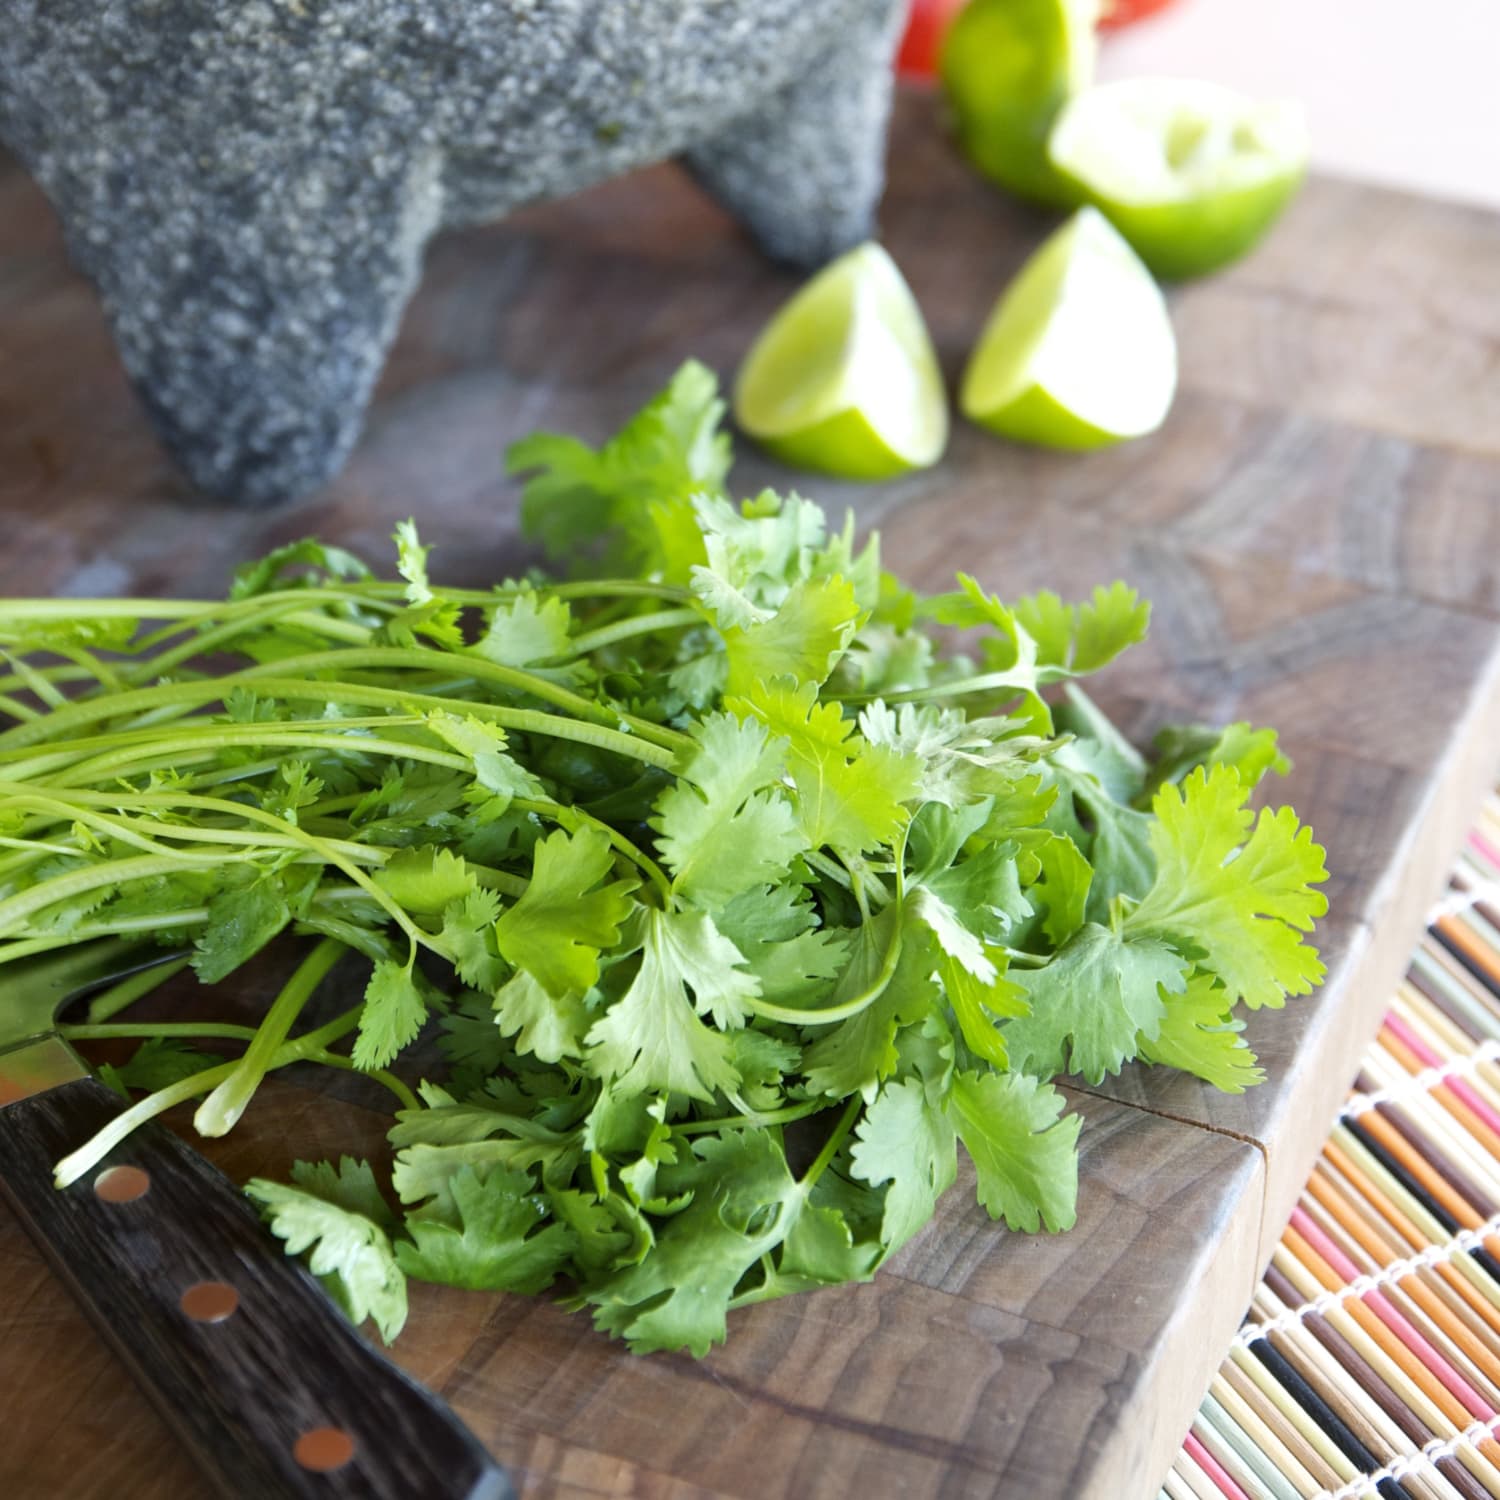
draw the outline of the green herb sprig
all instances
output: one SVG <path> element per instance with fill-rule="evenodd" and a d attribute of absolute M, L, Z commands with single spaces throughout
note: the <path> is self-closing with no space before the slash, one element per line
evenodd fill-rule
<path fill-rule="evenodd" d="M 410 523 L 396 532 L 400 583 L 381 582 L 345 551 L 304 540 L 242 569 L 225 601 L 4 601 L 0 612 L 0 964 L 98 937 L 188 944 L 201 981 L 224 981 L 281 933 L 308 940 L 301 964 L 257 1025 L 115 1020 L 151 983 L 135 978 L 98 1000 L 74 1036 L 146 1038 L 108 1082 L 145 1097 L 57 1168 L 71 1182 L 139 1122 L 190 1098 L 203 1134 L 232 1129 L 270 1071 L 300 1061 L 370 1073 L 396 1100 L 390 1197 L 365 1162 L 298 1164 L 290 1182 L 248 1185 L 289 1252 L 303 1252 L 350 1314 L 394 1337 L 406 1317 L 406 1278 L 527 1293 L 554 1285 L 635 1350 L 710 1348 L 736 1306 L 868 1277 L 929 1221 L 966 1148 L 984 1209 L 1016 1230 L 1065 1229 L 1075 1221 L 1078 1121 L 1051 1080 L 1066 1072 L 1096 1082 L 1134 1060 L 1184 1069 L 1233 1092 L 1261 1078 L 1236 1013 L 1310 992 L 1323 970 L 1305 936 L 1325 909 L 1323 852 L 1289 809 L 1250 811 L 1253 786 L 1284 764 L 1270 730 L 1168 729 L 1147 764 L 1076 686 L 1146 634 L 1148 607 L 1120 582 L 1073 606 L 1044 591 L 1007 605 L 963 574 L 949 593 L 917 595 L 801 497 L 726 498 L 729 451 L 713 376 L 694 364 L 602 449 L 543 434 L 513 448 L 528 530 L 583 577 L 513 579 L 484 592 L 440 587 Z M 370 970 L 361 1003 L 299 1034 L 300 1017 L 329 972 L 352 951 Z M 438 1076 L 413 1079 L 404 1051 L 435 1031 L 445 1062 Z M 206 1038 L 242 1051 L 230 1059 L 191 1046 Z"/>

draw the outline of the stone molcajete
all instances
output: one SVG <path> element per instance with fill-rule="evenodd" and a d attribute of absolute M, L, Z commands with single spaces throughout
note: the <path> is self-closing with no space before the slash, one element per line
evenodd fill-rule
<path fill-rule="evenodd" d="M 905 0 L 109 0 L 0 0 L 0 138 L 26 162 L 60 213 L 74 260 L 97 283 L 124 363 L 174 456 L 202 488 L 251 504 L 300 495 L 330 477 L 348 452 L 431 234 L 444 227 L 481 221 L 676 154 L 774 257 L 810 266 L 868 236 L 881 185 L 891 57 Z"/>

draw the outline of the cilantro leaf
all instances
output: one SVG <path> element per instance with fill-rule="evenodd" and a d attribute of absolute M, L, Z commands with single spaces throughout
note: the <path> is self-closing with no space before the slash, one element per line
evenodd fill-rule
<path fill-rule="evenodd" d="M 496 813 L 503 811 L 513 797 L 537 797 L 542 790 L 539 781 L 508 753 L 508 740 L 503 728 L 470 715 L 461 718 L 455 715 L 438 713 L 427 716 L 427 725 L 446 745 L 472 760 L 476 781 L 499 801 L 492 809 Z"/>
<path fill-rule="evenodd" d="M 1219 729 L 1200 725 L 1166 726 L 1158 732 L 1153 743 L 1158 759 L 1143 793 L 1147 806 L 1161 785 L 1180 782 L 1198 766 L 1227 765 L 1236 771 L 1244 785 L 1254 788 L 1269 772 L 1284 776 L 1291 769 L 1290 762 L 1279 749 L 1277 731 L 1267 728 L 1255 729 L 1242 720 Z"/>
<path fill-rule="evenodd" d="M 431 1199 L 437 1206 L 433 1212 L 451 1212 L 452 1180 L 466 1167 L 485 1174 L 496 1168 L 526 1172 L 540 1168 L 545 1181 L 566 1180 L 581 1156 L 576 1140 L 531 1122 L 504 1117 L 495 1112 L 487 1127 L 471 1109 L 460 1121 L 448 1120 L 438 1126 L 439 1131 L 459 1129 L 475 1132 L 488 1127 L 494 1135 L 446 1142 L 416 1140 L 398 1151 L 392 1169 L 392 1184 L 404 1205 Z M 433 1122 L 423 1119 L 415 1129 L 430 1129 Z"/>
<path fill-rule="evenodd" d="M 691 569 L 692 589 L 711 611 L 720 627 L 746 627 L 770 619 L 798 582 L 833 576 L 848 581 L 858 595 L 865 582 L 854 567 L 825 567 L 826 518 L 820 508 L 794 494 L 784 498 L 766 490 L 737 508 L 719 495 L 701 493 L 692 500 L 695 517 L 702 531 L 706 562 Z M 843 561 L 851 563 L 848 540 L 835 545 Z"/>
<path fill-rule="evenodd" d="M 997 971 L 985 951 L 986 943 L 1004 942 L 1013 927 L 1032 913 L 1031 904 L 1020 889 L 1013 850 L 998 844 L 985 844 L 975 852 L 934 873 L 925 873 L 910 891 L 910 913 L 932 930 L 942 950 L 986 984 L 993 982 Z"/>
<path fill-rule="evenodd" d="M 451 904 L 461 903 L 476 890 L 476 878 L 464 859 L 449 848 L 441 845 L 402 850 L 373 874 L 374 882 L 407 911 L 432 915 L 441 912 Z"/>
<path fill-rule="evenodd" d="M 785 675 L 798 683 L 822 684 L 854 634 L 860 613 L 851 584 L 841 578 L 798 582 L 770 618 L 746 625 L 732 625 L 722 630 L 728 665 L 726 692 L 733 696 L 752 696 L 760 684 Z"/>
<path fill-rule="evenodd" d="M 395 1254 L 402 1270 L 409 1276 L 467 1289 L 535 1293 L 550 1285 L 566 1264 L 577 1240 L 567 1226 L 554 1222 L 541 1227 L 550 1214 L 547 1200 L 537 1194 L 527 1174 L 495 1168 L 482 1177 L 465 1165 L 449 1181 L 454 1223 L 425 1214 L 408 1214 L 404 1223 L 411 1242 L 397 1242 Z"/>
<path fill-rule="evenodd" d="M 445 908 L 440 936 L 445 950 L 463 982 L 487 994 L 493 994 L 507 976 L 507 967 L 498 956 L 494 934 L 501 901 L 495 892 L 475 886 Z"/>
<path fill-rule="evenodd" d="M 674 889 L 688 899 L 713 910 L 743 891 L 780 876 L 805 846 L 788 801 L 776 790 L 783 765 L 783 745 L 770 739 L 761 723 L 720 713 L 699 721 L 690 732 L 698 747 L 681 769 L 678 781 L 659 796 L 652 825 L 658 833 L 661 858 L 675 874 Z"/>
<path fill-rule="evenodd" d="M 279 882 L 269 876 L 227 888 L 209 900 L 207 925 L 195 941 L 192 965 L 202 983 L 221 981 L 271 941 L 292 919 Z"/>
<path fill-rule="evenodd" d="M 954 1077 L 947 1105 L 948 1117 L 976 1167 L 979 1201 L 993 1218 L 1003 1218 L 1010 1228 L 1034 1233 L 1041 1225 L 1054 1232 L 1071 1228 L 1076 1219 L 1078 1115 L 1062 1117 L 1064 1099 L 1052 1086 L 1022 1074 L 961 1072 Z"/>
<path fill-rule="evenodd" d="M 909 818 L 904 802 L 915 795 L 921 772 L 914 759 L 900 751 L 865 742 L 835 703 L 819 704 L 816 684 L 809 682 L 797 687 L 783 678 L 771 684 L 760 684 L 749 697 L 727 699 L 727 706 L 742 717 L 755 717 L 788 742 L 787 771 L 794 788 L 798 818 L 808 843 L 816 848 L 825 845 L 856 853 L 891 842 Z"/>
<path fill-rule="evenodd" d="M 525 667 L 567 654 L 571 647 L 572 613 L 566 601 L 553 597 L 541 598 L 535 589 L 525 588 L 511 597 L 498 600 L 489 610 L 486 631 L 473 648 L 477 654 L 502 665 Z"/>
<path fill-rule="evenodd" d="M 694 1191 L 686 1209 L 665 1221 L 651 1255 L 585 1289 L 581 1298 L 593 1306 L 596 1326 L 626 1339 L 634 1353 L 685 1348 L 699 1357 L 727 1336 L 727 1313 L 738 1292 L 748 1302 L 783 1289 L 743 1284 L 764 1273 L 763 1259 L 787 1244 L 786 1271 L 794 1287 L 817 1283 L 826 1272 L 843 1279 L 872 1261 L 868 1251 L 856 1256 L 835 1208 L 825 1209 L 813 1229 L 796 1234 L 811 1200 L 806 1186 L 792 1177 L 781 1149 L 768 1131 L 740 1130 L 693 1141 L 694 1165 L 678 1177 Z"/>
<path fill-rule="evenodd" d="M 558 996 L 588 991 L 598 979 L 600 951 L 618 942 L 621 925 L 629 914 L 635 881 L 621 879 L 601 887 L 600 882 L 612 871 L 613 855 L 607 836 L 593 828 L 583 828 L 573 834 L 560 830 L 535 843 L 530 885 L 525 893 L 498 918 L 494 931 L 498 951 L 507 961 L 531 974 L 549 993 Z"/>
<path fill-rule="evenodd" d="M 1016 738 L 1016 722 L 1003 718 L 968 719 L 962 712 L 926 704 L 903 703 L 894 709 L 879 699 L 862 709 L 858 724 L 866 740 L 905 754 L 920 766 L 919 792 L 924 801 L 954 808 L 971 805 L 976 799 L 1010 785 L 1025 771 L 1027 746 Z"/>
<path fill-rule="evenodd" d="M 304 538 L 278 548 L 260 559 L 237 567 L 228 598 L 234 602 L 265 593 L 296 587 L 311 588 L 348 580 L 362 580 L 371 577 L 369 566 L 344 549 L 309 538 Z M 307 569 L 306 573 L 289 575 L 293 569 Z"/>
<path fill-rule="evenodd" d="M 353 1323 L 372 1317 L 386 1344 L 392 1342 L 405 1324 L 407 1313 L 406 1282 L 388 1236 L 381 1224 L 364 1213 L 325 1199 L 318 1190 L 329 1186 L 325 1179 L 305 1176 L 305 1186 L 292 1187 L 255 1177 L 246 1186 L 245 1192 L 260 1204 L 272 1233 L 285 1242 L 287 1254 L 310 1252 L 309 1265 Z"/>
<path fill-rule="evenodd" d="M 1149 1063 L 1170 1066 L 1198 1076 L 1224 1092 L 1237 1093 L 1264 1080 L 1264 1075 L 1242 1034 L 1244 1023 L 1231 1017 L 1229 996 L 1210 975 L 1194 974 L 1182 994 L 1169 998 L 1157 1037 L 1140 1039 L 1140 1057 Z"/>
<path fill-rule="evenodd" d="M 1137 1036 L 1156 1037 L 1165 1008 L 1163 993 L 1178 993 L 1185 987 L 1185 960 L 1166 943 L 1150 937 L 1130 937 L 1093 923 L 1082 926 L 1048 962 L 1038 968 L 1014 968 L 1008 978 L 1023 991 L 1031 1013 L 1006 1022 L 1005 1039 L 1015 1068 L 1042 1078 L 1061 1072 L 1076 1072 L 1095 1085 L 1137 1054 Z"/>
<path fill-rule="evenodd" d="M 1126 921 L 1130 932 L 1158 935 L 1207 955 L 1198 962 L 1221 979 L 1231 999 L 1253 1007 L 1280 1007 L 1288 996 L 1308 993 L 1325 974 L 1316 951 L 1301 938 L 1327 910 L 1326 898 L 1312 887 L 1328 878 L 1322 849 L 1289 808 L 1263 809 L 1256 817 L 1247 806 L 1250 790 L 1231 767 L 1222 765 L 1194 770 L 1178 788 L 1166 784 L 1155 794 L 1151 838 L 1157 866 L 1156 883 Z"/>
<path fill-rule="evenodd" d="M 1024 1016 L 1028 1011 L 1025 990 L 1003 974 L 1004 951 L 992 948 L 988 955 L 995 976 L 987 982 L 946 954 L 938 962 L 938 975 L 965 1042 L 976 1055 L 1002 1070 L 1009 1066 L 1009 1050 L 1003 1033 L 996 1025 L 996 1019 Z"/>
<path fill-rule="evenodd" d="M 395 1216 L 381 1193 L 369 1162 L 343 1155 L 336 1166 L 328 1161 L 313 1162 L 296 1161 L 289 1172 L 294 1184 L 326 1202 L 363 1216 L 387 1231 L 395 1229 Z"/>
<path fill-rule="evenodd" d="M 1064 835 L 1055 835 L 1041 844 L 1036 850 L 1040 871 L 1038 880 L 1030 889 L 1030 896 L 1039 898 L 1045 909 L 1042 931 L 1053 948 L 1061 948 L 1084 923 L 1093 879 L 1093 869 L 1072 839 Z"/>
<path fill-rule="evenodd" d="M 199 1050 L 176 1038 L 157 1036 L 145 1040 L 126 1062 L 117 1067 L 106 1064 L 98 1070 L 101 1078 L 122 1095 L 129 1089 L 152 1092 L 169 1086 L 224 1061 L 223 1056 Z"/>
<path fill-rule="evenodd" d="M 391 960 L 381 960 L 375 964 L 365 992 L 358 1033 L 351 1056 L 356 1067 L 367 1071 L 383 1068 L 419 1033 L 427 1015 L 427 1002 L 417 985 L 411 963 L 404 964 Z"/>
<path fill-rule="evenodd" d="M 581 1058 L 584 1052 L 583 1038 L 591 1018 L 580 993 L 553 995 L 529 973 L 522 971 L 515 974 L 494 996 L 495 1020 L 502 1034 L 516 1039 L 515 1044 L 520 1052 L 534 1055 L 542 1062 L 556 1063 L 565 1058 Z"/>
<path fill-rule="evenodd" d="M 1061 748 L 1048 764 L 1047 772 L 1061 793 L 1047 813 L 1048 826 L 1079 848 L 1092 871 L 1085 901 L 1085 917 L 1091 922 L 1108 922 L 1115 898 L 1122 896 L 1138 899 L 1145 895 L 1157 876 L 1150 816 L 1115 800 L 1097 777 L 1088 768 L 1078 741 Z"/>
<path fill-rule="evenodd" d="M 421 544 L 414 521 L 409 518 L 397 523 L 394 533 L 397 550 L 397 570 L 406 582 L 406 597 L 409 604 L 417 608 L 432 601 L 433 596 L 428 577 L 427 558 L 432 548 Z"/>
<path fill-rule="evenodd" d="M 624 1092 L 680 1093 L 705 1100 L 716 1090 L 732 1091 L 741 1080 L 730 1060 L 725 1036 L 703 1024 L 696 1012 L 712 1013 L 721 1025 L 744 1021 L 746 1000 L 757 994 L 757 981 L 740 967 L 741 957 L 706 914 L 653 911 L 648 914 L 641 966 L 629 989 L 594 1026 L 587 1036 L 590 1066 Z"/>
<path fill-rule="evenodd" d="M 1127 648 L 1146 637 L 1151 607 L 1121 581 L 1107 586 L 1096 587 L 1089 601 L 1077 605 L 1065 604 L 1051 591 L 1042 591 L 1017 600 L 1013 607 L 1016 622 L 1037 642 L 1037 661 L 1043 682 L 1059 675 L 1084 675 L 1098 670 Z"/>
<path fill-rule="evenodd" d="M 523 488 L 521 508 L 523 528 L 555 557 L 570 557 L 608 537 L 607 561 L 649 574 L 658 571 L 671 582 L 686 583 L 692 564 L 704 562 L 700 529 L 691 507 L 694 495 L 721 491 L 730 463 L 729 439 L 717 430 L 724 410 L 713 373 L 692 360 L 680 368 L 669 385 L 598 451 L 570 438 L 539 434 L 513 444 L 506 452 L 506 470 L 512 474 L 539 469 Z"/>
<path fill-rule="evenodd" d="M 715 922 L 719 929 L 739 950 L 746 966 L 760 981 L 762 999 L 813 1009 L 846 967 L 851 939 L 846 932 L 819 928 L 817 910 L 798 887 L 784 885 L 746 890 L 727 905 Z"/>
<path fill-rule="evenodd" d="M 952 1185 L 956 1174 L 955 1129 L 945 1114 L 930 1101 L 925 1085 L 917 1078 L 885 1082 L 855 1129 L 857 1140 L 851 1152 L 853 1174 L 875 1187 L 887 1184 L 880 1237 L 887 1255 L 904 1245 L 931 1219 L 938 1197 Z"/>

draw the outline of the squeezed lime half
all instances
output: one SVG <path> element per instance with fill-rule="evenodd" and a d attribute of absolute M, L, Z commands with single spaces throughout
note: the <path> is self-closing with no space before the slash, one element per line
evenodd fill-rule
<path fill-rule="evenodd" d="M 1084 206 L 1042 244 L 1003 293 L 989 317 L 961 380 L 960 408 L 969 419 L 1008 438 L 1055 448 L 1096 449 L 1153 431 L 1164 421 L 1176 388 L 1176 346 L 1164 298 L 1148 270 L 1126 241 L 1097 210 Z"/>
<path fill-rule="evenodd" d="M 740 368 L 733 394 L 734 417 L 743 430 L 786 463 L 850 478 L 879 479 L 933 464 L 941 457 L 948 435 L 947 399 L 937 357 L 917 303 L 895 263 L 883 248 L 872 241 L 850 251 L 819 272 L 780 309 L 754 343 Z"/>
<path fill-rule="evenodd" d="M 1078 196 L 1104 212 L 1158 276 L 1179 280 L 1211 272 L 1242 256 L 1266 233 L 1302 181 L 1308 161 L 1308 137 L 1300 106 L 1285 100 L 1259 101 L 1217 84 L 1188 79 L 1142 78 L 1100 86 L 1071 100 L 1060 112 L 1050 138 L 1049 158 L 1058 175 L 1073 185 Z"/>

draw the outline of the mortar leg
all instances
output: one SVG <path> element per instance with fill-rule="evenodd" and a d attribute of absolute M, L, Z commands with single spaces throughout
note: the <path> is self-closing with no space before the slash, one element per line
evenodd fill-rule
<path fill-rule="evenodd" d="M 878 0 L 833 49 L 816 57 L 798 81 L 686 156 L 687 165 L 713 196 L 745 223 L 769 255 L 797 265 L 815 266 L 873 235 L 875 212 L 884 184 L 884 155 L 893 81 L 891 62 L 906 0 Z"/>
<path fill-rule="evenodd" d="M 195 485 L 246 506 L 270 504 L 307 493 L 335 474 L 358 436 L 370 394 L 418 274 L 423 247 L 438 222 L 441 199 L 435 161 L 395 163 L 373 192 L 367 165 L 356 196 L 343 179 L 357 164 L 307 163 L 280 181 L 259 180 L 231 205 L 179 177 L 153 221 L 148 244 L 102 241 L 87 218 L 68 225 L 76 256 L 98 284 L 126 368 L 166 445 Z"/>

